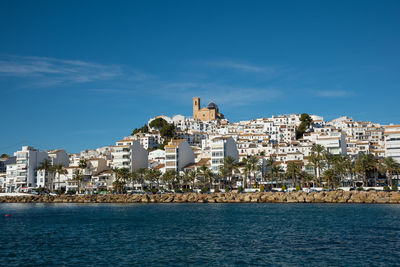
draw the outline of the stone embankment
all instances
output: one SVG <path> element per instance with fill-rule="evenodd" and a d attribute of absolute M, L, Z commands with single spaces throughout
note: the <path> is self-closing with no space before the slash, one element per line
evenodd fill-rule
<path fill-rule="evenodd" d="M 223 193 L 201 194 L 194 193 L 176 194 L 157 194 L 153 195 L 145 194 L 128 194 L 88 195 L 75 195 L 71 196 L 67 195 L 53 196 L 48 195 L 36 196 L 4 196 L 0 197 L 0 203 L 368 203 L 391 204 L 400 204 L 400 192 L 352 191 L 332 191 L 330 192 L 313 192 L 309 193 L 303 192 L 281 192 L 235 193 Z"/>

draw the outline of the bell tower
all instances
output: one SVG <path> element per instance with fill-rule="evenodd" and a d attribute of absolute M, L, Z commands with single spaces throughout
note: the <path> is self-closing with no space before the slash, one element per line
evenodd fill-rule
<path fill-rule="evenodd" d="M 193 97 L 193 119 L 198 119 L 198 112 L 200 109 L 200 97 Z"/>

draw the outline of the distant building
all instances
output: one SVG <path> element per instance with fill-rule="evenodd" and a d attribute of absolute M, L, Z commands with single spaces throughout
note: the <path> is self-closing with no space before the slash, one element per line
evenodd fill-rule
<path fill-rule="evenodd" d="M 385 126 L 385 130 L 384 134 L 385 138 L 385 156 L 387 157 L 391 157 L 399 163 L 400 163 L 400 125 L 387 125 L 389 126 Z"/>
<path fill-rule="evenodd" d="M 16 162 L 16 157 L 14 156 L 6 158 L 0 158 L 0 173 L 6 173 L 6 168 L 7 170 L 6 166 L 9 164 L 15 164 Z"/>
<path fill-rule="evenodd" d="M 342 155 L 346 155 L 347 153 L 347 148 L 345 136 L 340 132 L 332 132 L 328 134 L 330 135 L 324 136 L 320 135 L 316 140 L 316 144 L 322 145 L 330 154 L 336 155 L 340 154 Z"/>
<path fill-rule="evenodd" d="M 30 146 L 23 146 L 21 150 L 14 153 L 16 157 L 16 165 L 8 165 L 7 170 L 7 192 L 19 191 L 22 190 L 27 189 L 27 187 L 36 187 L 37 183 L 37 169 L 44 160 L 49 160 L 47 152 L 43 152 L 36 149 Z"/>
<path fill-rule="evenodd" d="M 200 103 L 200 98 L 198 97 L 194 97 L 193 100 L 193 119 L 197 119 L 203 121 L 209 121 L 221 119 L 224 119 L 224 115 L 220 113 L 218 107 L 214 102 L 210 102 L 206 107 L 201 108 Z"/>
<path fill-rule="evenodd" d="M 69 165 L 69 157 L 65 150 L 63 149 L 57 149 L 59 150 L 48 151 L 48 155 L 53 166 L 55 166 L 59 164 L 63 165 L 64 167 L 68 167 Z"/>
<path fill-rule="evenodd" d="M 195 157 L 194 153 L 192 149 L 186 141 L 182 139 L 172 139 L 165 147 L 165 171 L 171 170 L 178 171 L 182 171 L 184 167 L 195 162 Z"/>
<path fill-rule="evenodd" d="M 113 146 L 114 150 L 112 153 L 113 156 L 112 167 L 117 168 L 127 168 L 132 171 L 135 171 L 141 168 L 148 168 L 148 153 L 146 149 L 144 149 L 139 140 L 121 140 L 116 142 L 116 146 Z"/>
<path fill-rule="evenodd" d="M 224 158 L 228 157 L 228 156 L 232 157 L 235 161 L 239 161 L 239 154 L 236 143 L 232 137 L 216 137 L 212 139 L 211 139 L 210 143 L 211 151 L 211 169 L 214 173 L 218 172 L 220 166 L 224 164 Z"/>

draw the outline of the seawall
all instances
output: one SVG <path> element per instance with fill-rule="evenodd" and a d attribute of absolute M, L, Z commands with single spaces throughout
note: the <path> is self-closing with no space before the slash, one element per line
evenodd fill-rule
<path fill-rule="evenodd" d="M 303 192 L 268 192 L 246 193 L 223 193 L 201 194 L 194 193 L 174 194 L 156 194 L 152 195 L 148 194 L 118 194 L 96 195 L 67 195 L 53 196 L 47 195 L 37 196 L 33 195 L 25 196 L 0 196 L 0 203 L 366 203 L 389 204 L 400 204 L 400 192 L 352 191 L 333 191 L 329 192 L 313 192 L 309 193 Z"/>

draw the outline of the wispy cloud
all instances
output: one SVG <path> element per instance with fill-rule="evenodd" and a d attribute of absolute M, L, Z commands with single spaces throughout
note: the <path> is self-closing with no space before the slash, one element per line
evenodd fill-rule
<path fill-rule="evenodd" d="M 273 66 L 258 66 L 253 64 L 243 63 L 231 61 L 210 61 L 208 62 L 204 62 L 205 65 L 214 67 L 231 69 L 234 70 L 245 72 L 258 73 L 267 73 L 271 74 L 276 72 L 279 67 Z"/>
<path fill-rule="evenodd" d="M 240 106 L 244 106 L 259 102 L 270 102 L 280 98 L 284 95 L 283 91 L 275 88 L 263 87 L 234 86 L 226 84 L 214 82 L 206 83 L 208 82 L 184 82 L 180 83 L 178 82 L 168 83 L 168 82 L 158 87 L 157 92 L 160 96 L 173 101 L 186 101 L 196 95 L 207 101 L 214 101 L 218 104 L 234 107 Z M 174 88 L 175 90 L 174 94 L 171 94 L 168 88 Z"/>
<path fill-rule="evenodd" d="M 114 79 L 123 75 L 122 65 L 106 65 L 89 62 L 78 60 L 68 60 L 45 57 L 34 57 L 12 56 L 2 56 L 0 59 L 0 76 L 22 77 L 32 79 L 35 85 L 41 87 L 58 85 L 64 83 L 86 83 L 94 81 L 101 81 Z M 133 76 L 138 75 L 133 72 Z"/>
<path fill-rule="evenodd" d="M 201 96 L 204 101 L 214 101 L 222 105 L 231 107 L 244 106 L 256 103 L 273 101 L 282 97 L 284 93 L 262 81 L 255 85 L 251 85 L 244 81 L 232 81 L 228 79 L 210 78 L 203 75 L 198 78 L 181 76 L 179 70 L 175 71 L 174 75 L 162 78 L 130 67 L 116 64 L 102 64 L 80 60 L 74 60 L 45 57 L 0 56 L 0 76 L 17 77 L 22 81 L 26 81 L 29 85 L 34 85 L 39 88 L 45 88 L 69 84 L 88 84 L 92 82 L 102 82 L 100 83 L 92 83 L 94 87 L 90 89 L 85 86 L 85 90 L 96 94 L 103 94 L 126 99 L 141 97 L 155 96 L 178 103 L 182 101 L 186 101 L 195 95 Z M 274 67 L 259 66 L 231 61 L 214 61 L 207 63 L 220 68 L 227 68 L 240 71 L 246 75 L 246 72 L 263 74 L 277 72 Z M 208 74 L 204 69 L 196 69 L 195 73 L 202 74 Z"/>
<path fill-rule="evenodd" d="M 312 93 L 316 95 L 316 96 L 323 97 L 332 98 L 341 97 L 345 97 L 352 96 L 354 93 L 352 91 L 340 90 L 321 90 L 319 91 L 313 91 Z"/>

